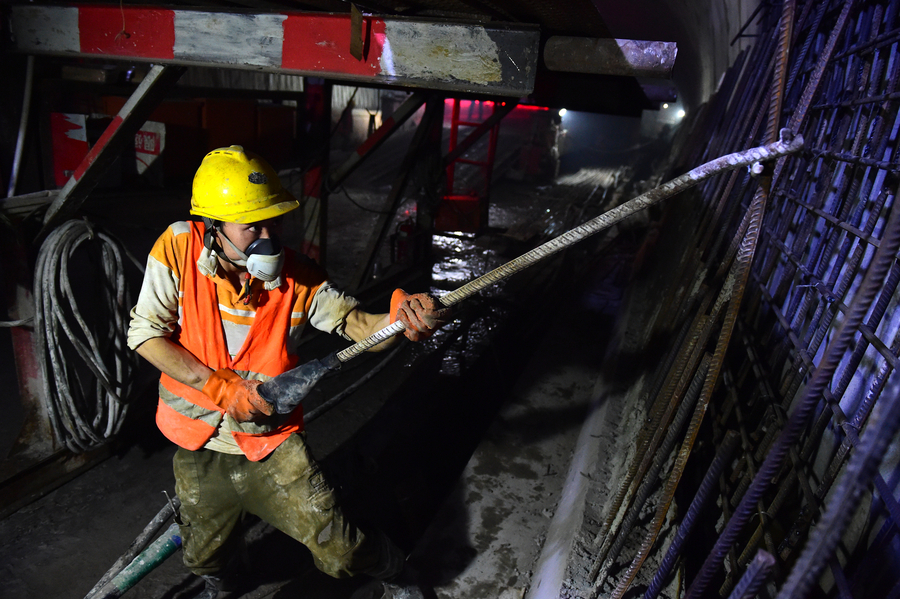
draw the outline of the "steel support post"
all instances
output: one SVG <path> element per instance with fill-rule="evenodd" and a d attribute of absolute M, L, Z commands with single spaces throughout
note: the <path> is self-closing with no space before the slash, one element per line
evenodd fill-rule
<path fill-rule="evenodd" d="M 399 206 L 414 166 L 419 157 L 421 147 L 434 120 L 442 118 L 444 105 L 441 97 L 434 97 L 428 100 L 425 114 L 414 135 L 384 206 L 364 254 L 364 261 L 360 266 L 353 279 L 352 289 L 357 292 L 365 287 L 365 283 L 387 234 L 388 229 Z"/>
<path fill-rule="evenodd" d="M 517 102 L 512 101 L 508 102 L 501 102 L 499 108 L 495 110 L 493 114 L 467 135 L 462 142 L 458 143 L 455 148 L 442 158 L 442 168 L 444 169 L 461 156 L 488 132 L 517 106 Z M 452 194 L 452 189 L 447 191 Z"/>

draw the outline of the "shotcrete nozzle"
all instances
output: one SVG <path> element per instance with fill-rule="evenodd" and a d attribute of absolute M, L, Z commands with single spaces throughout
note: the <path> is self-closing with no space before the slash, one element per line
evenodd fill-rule
<path fill-rule="evenodd" d="M 262 398 L 274 406 L 276 413 L 287 414 L 294 410 L 305 398 L 316 383 L 329 372 L 340 369 L 341 363 L 335 352 L 320 360 L 316 359 L 299 366 L 259 385 L 257 391 Z"/>

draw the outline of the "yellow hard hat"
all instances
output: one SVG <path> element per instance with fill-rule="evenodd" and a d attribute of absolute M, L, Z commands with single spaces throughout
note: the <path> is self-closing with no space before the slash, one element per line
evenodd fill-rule
<path fill-rule="evenodd" d="M 252 223 L 280 216 L 298 207 L 299 203 L 282 185 L 276 172 L 264 159 L 252 153 L 247 152 L 239 145 L 214 150 L 205 156 L 193 179 L 190 214 L 225 222 Z"/>

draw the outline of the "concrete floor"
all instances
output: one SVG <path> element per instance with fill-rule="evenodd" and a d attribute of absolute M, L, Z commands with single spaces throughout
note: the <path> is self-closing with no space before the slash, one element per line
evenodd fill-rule
<path fill-rule="evenodd" d="M 555 315 L 543 321 L 543 334 L 536 340 L 535 351 L 521 367 L 522 374 L 482 438 L 451 493 L 411 556 L 421 570 L 439 573 L 433 584 L 439 597 L 521 597 L 532 582 L 535 564 L 546 540 L 549 527 L 561 501 L 576 442 L 589 411 L 593 389 L 599 374 L 603 334 L 609 327 L 602 315 L 588 313 L 564 301 Z M 574 330 L 594 333 L 573 344 L 572 335 Z M 592 469 L 597 456 L 592 455 Z"/>

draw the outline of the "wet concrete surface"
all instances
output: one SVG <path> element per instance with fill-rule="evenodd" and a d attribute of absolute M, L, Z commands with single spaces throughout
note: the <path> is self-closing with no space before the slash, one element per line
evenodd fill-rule
<path fill-rule="evenodd" d="M 435 587 L 438 597 L 521 597 L 529 586 L 535 562 L 544 544 L 549 524 L 557 509 L 576 439 L 587 414 L 592 391 L 599 372 L 605 328 L 603 324 L 585 322 L 590 317 L 565 302 L 559 305 L 560 311 L 545 318 L 546 331 L 535 342 L 535 351 L 521 366 L 522 374 L 477 447 L 451 494 L 411 557 L 422 569 L 439 567 Z"/>
<path fill-rule="evenodd" d="M 639 235 L 623 234 L 574 251 L 570 256 L 534 269 L 460 306 L 455 323 L 422 347 L 407 343 L 390 365 L 339 406 L 308 426 L 309 442 L 341 497 L 346 511 L 362 524 L 380 527 L 412 554 L 410 560 L 437 597 L 522 597 L 560 495 L 570 456 L 584 419 Z M 3 596 L 22 598 L 82 597 L 164 504 L 163 490 L 174 493 L 170 459 L 175 450 L 152 426 L 153 391 L 149 388 L 132 418 L 132 427 L 118 453 L 88 472 L 0 522 Z M 316 572 L 304 548 L 262 522 L 249 518 L 246 524 L 242 584 L 232 597 L 350 597 L 364 580 L 336 581 Z M 533 237 L 553 226 L 567 197 L 523 204 L 519 201 L 521 189 L 512 186 L 506 213 L 500 196 L 495 215 L 512 223 L 527 212 L 535 234 L 477 239 L 444 237 L 435 244 L 440 260 L 431 281 L 419 281 L 440 293 L 521 253 Z M 201 586 L 174 556 L 150 574 L 126 596 L 177 599 L 191 597 Z M 371 354 L 337 378 L 324 380 L 309 399 L 307 410 L 334 395 L 382 358 Z M 302 346 L 310 358 L 322 355 L 340 341 L 322 336 Z"/>

